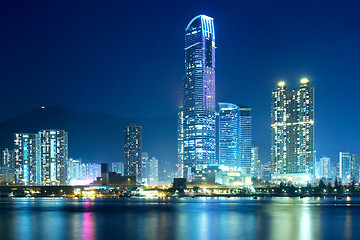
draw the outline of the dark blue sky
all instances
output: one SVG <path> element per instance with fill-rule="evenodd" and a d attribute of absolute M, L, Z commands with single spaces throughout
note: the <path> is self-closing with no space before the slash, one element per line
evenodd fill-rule
<path fill-rule="evenodd" d="M 181 100 L 181 81 L 184 70 L 184 29 L 189 21 L 198 14 L 205 14 L 214 17 L 217 49 L 216 56 L 216 100 L 251 106 L 253 110 L 253 126 L 254 140 L 270 146 L 270 95 L 279 80 L 285 80 L 290 87 L 297 87 L 300 77 L 308 77 L 315 86 L 316 96 L 315 138 L 318 156 L 327 155 L 335 161 L 340 150 L 360 153 L 359 101 L 358 96 L 360 84 L 360 1 L 260 1 L 249 0 L 245 1 L 133 1 L 0 1 L 0 76 L 1 84 L 0 105 L 1 109 L 0 122 L 42 105 L 49 106 L 57 103 L 76 112 L 99 112 L 123 117 L 175 115 Z M 260 149 L 263 159 L 269 159 L 268 149 Z"/>

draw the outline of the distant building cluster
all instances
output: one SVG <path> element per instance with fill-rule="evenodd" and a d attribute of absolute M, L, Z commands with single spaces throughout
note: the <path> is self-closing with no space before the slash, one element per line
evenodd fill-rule
<path fill-rule="evenodd" d="M 61 130 L 42 130 L 37 133 L 14 133 L 14 149 L 4 148 L 2 151 L 0 165 L 0 184 L 14 185 L 35 186 L 45 185 L 46 186 L 103 184 L 101 165 L 96 163 L 83 163 L 81 159 L 68 158 L 68 132 Z M 124 127 L 124 135 L 125 139 L 124 148 L 124 162 L 111 162 L 112 173 L 106 166 L 107 177 L 108 176 L 107 182 L 110 184 L 114 182 L 121 182 L 119 177 L 130 177 L 132 184 L 159 185 L 159 162 L 157 158 L 153 156 L 149 157 L 148 153 L 142 153 L 142 127 L 134 124 Z"/>
<path fill-rule="evenodd" d="M 66 185 L 69 179 L 68 168 L 68 133 L 63 130 L 42 130 L 37 133 L 14 133 L 14 149 L 12 150 L 6 148 L 2 151 L 0 183 L 4 183 L 20 185 Z"/>

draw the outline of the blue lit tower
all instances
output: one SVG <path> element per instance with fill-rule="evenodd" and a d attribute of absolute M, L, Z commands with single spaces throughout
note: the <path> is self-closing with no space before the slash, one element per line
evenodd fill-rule
<path fill-rule="evenodd" d="M 249 176 L 250 176 L 251 161 L 252 155 L 252 123 L 251 108 L 246 106 L 239 106 L 240 110 L 240 167 L 243 168 L 245 174 Z"/>
<path fill-rule="evenodd" d="M 36 178 L 39 185 L 66 185 L 68 182 L 68 164 L 69 166 L 68 157 L 68 132 L 61 130 L 54 130 L 41 130 L 38 134 L 39 138 L 39 142 L 40 160 L 37 164 L 37 174 Z"/>
<path fill-rule="evenodd" d="M 230 167 L 240 167 L 240 109 L 237 105 L 229 103 L 218 103 L 219 107 L 218 128 L 218 144 L 219 164 L 224 165 Z"/>
<path fill-rule="evenodd" d="M 125 176 L 136 176 L 136 181 L 141 184 L 142 178 L 142 126 L 138 126 L 134 123 L 124 127 L 124 168 Z"/>
<path fill-rule="evenodd" d="M 183 125 L 179 129 L 179 143 L 178 147 L 179 151 L 179 158 L 182 162 L 184 167 L 184 176 L 191 179 L 191 174 L 209 164 L 215 164 L 216 133 L 215 125 L 215 38 L 213 18 L 203 15 L 199 15 L 192 19 L 185 30 L 185 74 L 183 80 L 183 104 L 179 114 L 182 119 L 178 122 Z"/>
<path fill-rule="evenodd" d="M 36 185 L 37 179 L 36 177 L 38 173 L 37 168 L 37 163 L 39 162 L 38 141 L 38 135 L 31 133 L 14 133 L 14 147 L 15 169 L 15 178 L 16 184 L 21 185 Z"/>

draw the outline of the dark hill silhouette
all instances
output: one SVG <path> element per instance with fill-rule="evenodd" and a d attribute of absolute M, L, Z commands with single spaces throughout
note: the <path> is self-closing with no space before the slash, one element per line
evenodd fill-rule
<path fill-rule="evenodd" d="M 22 132 L 35 133 L 42 129 L 62 129 L 68 131 L 69 137 L 69 157 L 76 158 L 82 158 L 84 162 L 94 162 L 99 163 L 106 162 L 123 161 L 123 146 L 124 140 L 123 127 L 131 123 L 143 126 L 143 150 L 149 152 L 150 156 L 154 156 L 158 158 L 160 167 L 166 161 L 176 164 L 176 117 L 136 118 L 126 119 L 103 114 L 93 113 L 86 113 L 80 114 L 71 111 L 59 106 L 55 106 L 44 109 L 36 109 L 22 115 L 0 123 L 0 148 L 13 148 L 13 137 L 15 132 Z"/>

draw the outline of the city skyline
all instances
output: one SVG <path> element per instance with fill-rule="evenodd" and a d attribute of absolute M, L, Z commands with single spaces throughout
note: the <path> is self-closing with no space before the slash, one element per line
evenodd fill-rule
<path fill-rule="evenodd" d="M 183 5 L 159 7 L 181 8 L 174 17 L 170 17 L 170 11 L 163 11 L 157 16 L 150 13 L 128 18 L 134 21 L 135 26 L 142 26 L 145 32 L 151 29 L 161 36 L 165 35 L 174 40 L 174 44 L 163 48 L 170 53 L 159 59 L 151 51 L 160 51 L 162 45 L 155 40 L 149 39 L 151 47 L 134 52 L 134 56 L 150 55 L 155 57 L 154 64 L 163 63 L 163 59 L 172 58 L 173 62 L 166 61 L 169 70 L 163 76 L 156 71 L 154 67 L 145 67 L 144 72 L 152 79 L 151 83 L 142 81 L 141 88 L 137 87 L 144 99 L 140 101 L 133 99 L 132 109 L 127 109 L 125 104 L 115 107 L 110 102 L 125 102 L 114 96 L 123 96 L 129 99 L 129 94 L 108 94 L 104 93 L 123 90 L 115 82 L 128 85 L 127 91 L 133 93 L 134 87 L 130 80 L 143 78 L 138 73 L 132 76 L 120 77 L 114 69 L 126 67 L 135 60 L 121 46 L 131 46 L 131 42 L 119 40 L 119 34 L 113 35 L 112 30 L 117 26 L 131 38 L 134 29 L 125 26 L 120 21 L 129 15 L 120 16 L 104 6 L 98 6 L 110 16 L 120 18 L 111 25 L 102 25 L 110 18 L 103 18 L 105 22 L 91 23 L 95 28 L 94 33 L 80 20 L 75 18 L 79 5 L 56 6 L 52 4 L 38 6 L 25 4 L 23 8 L 16 8 L 18 3 L 3 3 L 2 14 L 8 20 L 1 23 L 5 32 L 3 42 L 9 47 L 3 51 L 7 59 L 2 65 L 6 70 L 2 71 L 5 89 L 2 102 L 4 111 L 3 120 L 43 105 L 48 106 L 58 103 L 79 112 L 101 112 L 121 116 L 146 116 L 175 115 L 180 99 L 179 86 L 183 69 L 181 60 L 183 43 L 180 39 L 185 25 L 197 14 L 206 14 L 216 18 L 220 36 L 218 45 L 217 86 L 217 100 L 252 106 L 254 118 L 254 141 L 269 147 L 270 133 L 268 129 L 270 111 L 264 102 L 269 100 L 269 95 L 276 81 L 284 80 L 292 87 L 299 77 L 308 77 L 318 89 L 317 100 L 317 123 L 315 148 L 319 157 L 325 155 L 335 160 L 339 151 L 347 151 L 356 152 L 359 143 L 356 112 L 354 117 L 349 115 L 332 117 L 332 108 L 340 108 L 349 113 L 352 106 L 355 88 L 346 88 L 356 81 L 358 60 L 354 57 L 358 47 L 355 43 L 359 37 L 352 12 L 359 5 L 354 2 L 339 4 L 326 2 L 327 10 L 322 9 L 322 1 L 315 3 L 306 2 L 302 5 L 283 3 L 281 10 L 264 2 L 259 8 L 250 3 L 226 7 L 227 15 L 216 10 L 219 4 L 208 5 L 205 9 L 201 3 L 193 3 L 193 10 L 187 10 Z M 15 81 L 17 90 L 21 93 L 29 89 L 35 91 L 34 97 L 19 106 L 17 100 L 13 103 L 6 101 L 15 88 Z M 129 64 L 120 61 L 115 55 L 110 53 L 100 38 L 93 38 L 96 43 L 88 40 L 99 32 L 103 32 L 106 39 L 112 47 L 118 40 L 124 44 L 112 49 L 128 60 Z M 65 23 L 75 22 L 68 28 L 63 26 L 43 10 L 56 8 L 63 9 L 68 15 L 64 17 Z M 29 30 L 27 24 L 15 19 L 15 15 L 25 17 L 36 27 L 33 32 L 39 34 L 39 39 L 30 36 L 28 43 L 15 37 L 26 35 Z M 99 56 L 106 61 L 115 60 L 116 64 L 111 65 L 111 76 L 106 74 L 104 65 L 99 65 L 99 72 L 95 73 L 88 66 L 95 63 L 99 63 L 98 58 L 89 58 L 89 56 Z M 165 88 L 164 95 L 150 94 L 156 109 L 149 105 L 149 96 L 144 91 L 160 85 Z M 71 62 L 62 66 L 65 71 L 59 72 L 58 61 L 67 59 L 72 53 L 81 65 Z M 165 31 L 150 27 L 159 23 L 164 19 L 168 19 L 168 24 L 173 26 Z M 75 37 L 63 41 L 57 40 L 57 34 L 67 33 L 72 31 Z M 269 160 L 270 150 L 263 147 L 259 149 L 259 158 Z M 98 13 L 94 5 L 89 5 L 82 14 L 84 20 L 91 13 Z M 40 98 L 38 92 L 52 88 L 50 82 L 57 84 L 58 88 Z M 101 81 L 94 81 L 102 78 L 113 90 L 98 87 Z M 99 96 L 96 101 L 89 101 L 89 96 L 96 92 Z M 50 47 L 56 43 L 63 51 L 64 55 Z M 263 12 L 256 21 L 251 15 L 257 11 Z M 34 61 L 23 62 L 23 59 L 33 55 Z M 49 28 L 44 19 L 59 27 Z M 40 71 L 40 63 L 44 64 L 46 72 Z M 74 70 L 71 64 L 79 66 L 80 72 Z M 44 59 L 52 59 L 50 54 L 57 57 L 50 61 L 44 63 Z M 11 51 L 16 46 L 21 46 L 20 51 Z M 28 9 L 40 14 L 29 15 Z M 300 20 L 303 12 L 306 12 L 306 19 Z M 90 85 L 83 85 L 85 79 L 89 79 Z M 95 55 L 86 51 L 91 46 Z M 282 16 L 287 16 L 287 23 L 283 23 Z M 32 49 L 39 48 L 38 54 L 34 54 Z M 16 28 L 19 34 L 15 34 L 10 30 Z M 65 89 L 69 100 L 63 98 Z M 74 81 L 71 71 L 79 79 Z M 339 93 L 339 99 L 330 98 Z M 136 7 L 130 4 L 126 6 L 131 9 Z M 16 67 L 21 67 L 21 71 L 15 71 Z M 143 17 L 147 18 L 148 23 L 144 23 Z M 38 43 L 45 43 L 40 49 Z M 26 94 L 18 94 L 20 99 Z M 84 104 L 83 100 L 92 104 Z M 24 82 L 28 79 L 31 84 Z M 342 84 L 338 84 L 340 78 Z"/>

